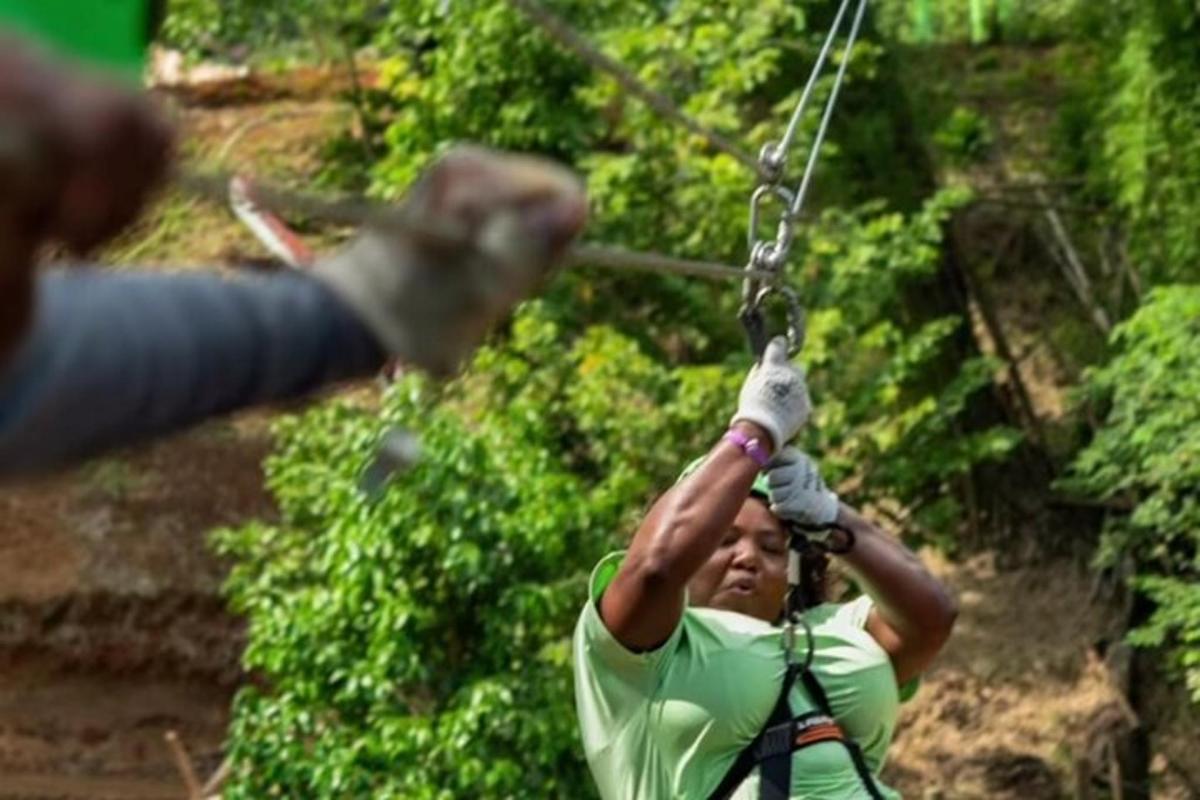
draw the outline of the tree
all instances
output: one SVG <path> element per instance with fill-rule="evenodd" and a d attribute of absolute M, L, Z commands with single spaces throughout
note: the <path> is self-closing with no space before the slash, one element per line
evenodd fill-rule
<path fill-rule="evenodd" d="M 224 531 L 216 540 L 235 565 L 228 589 L 233 606 L 250 621 L 246 668 L 259 679 L 237 699 L 230 745 L 236 766 L 228 797 L 580 797 L 590 785 L 576 739 L 567 643 L 591 565 L 630 532 L 639 509 L 721 434 L 749 360 L 736 320 L 737 286 L 716 287 L 669 276 L 613 276 L 579 270 L 560 276 L 542 300 L 528 305 L 458 381 L 442 389 L 409 377 L 387 394 L 378 412 L 338 402 L 282 422 L 267 478 L 281 509 L 281 523 Z M 571 162 L 588 175 L 596 238 L 629 246 L 739 263 L 745 256 L 744 220 L 752 179 L 737 162 L 666 125 L 494 0 L 445 3 L 423 0 L 395 6 L 377 41 L 387 42 L 376 148 L 384 156 L 366 167 L 377 195 L 392 196 L 447 141 L 462 139 L 543 152 Z M 860 145 L 848 124 L 817 178 L 824 190 L 804 220 L 788 272 L 810 309 L 805 359 L 818 409 L 805 445 L 823 459 L 828 476 L 859 502 L 891 501 L 926 535 L 951 543 L 959 516 L 952 483 L 972 465 L 1010 452 L 1016 436 L 1007 429 L 969 430 L 961 422 L 968 401 L 989 383 L 994 366 L 980 357 L 945 364 L 963 317 L 921 312 L 905 302 L 938 273 L 943 222 L 965 195 L 936 194 L 903 213 L 865 195 Z M 571 2 L 555 7 L 694 116 L 757 147 L 780 133 L 832 9 L 828 2 Z M 422 434 L 426 458 L 374 504 L 357 494 L 357 477 L 386 424 L 402 424 Z M 866 119 L 887 104 L 871 101 L 878 48 L 867 41 L 853 65 L 847 96 Z M 817 111 L 803 122 L 802 141 L 816 126 Z"/>
<path fill-rule="evenodd" d="M 1131 634 L 1136 645 L 1162 648 L 1172 672 L 1185 680 L 1193 699 L 1200 703 L 1200 498 L 1197 494 L 1200 475 L 1200 379 L 1200 287 L 1179 285 L 1157 288 L 1134 316 L 1115 331 L 1113 342 L 1117 352 L 1109 362 L 1089 374 L 1085 389 L 1092 405 L 1107 410 L 1094 440 L 1079 454 L 1064 486 L 1106 500 L 1117 499 L 1133 503 L 1132 512 L 1108 517 L 1098 558 L 1100 566 L 1110 566 L 1129 558 L 1136 569 L 1132 587 L 1153 601 L 1155 609 L 1149 620 Z"/>

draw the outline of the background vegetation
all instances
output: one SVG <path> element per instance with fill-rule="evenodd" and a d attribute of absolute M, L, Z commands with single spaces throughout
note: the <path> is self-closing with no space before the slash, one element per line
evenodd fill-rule
<path fill-rule="evenodd" d="M 1200 404 L 1200 235 L 1194 221 L 1200 214 L 1200 10 L 1191 0 L 974 0 L 962 3 L 884 0 L 850 68 L 849 83 L 788 273 L 810 308 L 805 355 L 818 410 L 804 441 L 847 497 L 949 554 L 971 548 L 982 494 L 1070 492 L 1108 509 L 1098 523 L 1068 536 L 1101 567 L 1118 571 L 1139 601 L 1130 638 L 1200 701 Z M 566 645 L 592 563 L 627 537 L 639 509 L 722 430 L 748 360 L 735 319 L 736 290 L 678 278 L 579 271 L 561 276 L 543 299 L 526 305 L 456 383 L 438 387 L 412 376 L 390 388 L 378 409 L 337 401 L 282 422 L 268 472 L 282 521 L 219 532 L 218 547 L 236 563 L 227 595 L 251 625 L 245 667 L 261 679 L 239 695 L 230 745 L 237 766 L 229 797 L 581 797 L 589 783 L 576 741 Z M 745 260 L 745 216 L 751 178 L 737 162 L 658 119 L 498 0 L 413 0 L 408 3 L 176 0 L 165 36 L 195 56 L 269 60 L 312 51 L 335 62 L 362 53 L 378 78 L 352 96 L 363 125 L 328 147 L 327 183 L 395 198 L 438 150 L 461 139 L 550 155 L 586 174 L 593 203 L 592 239 L 735 264 Z M 1001 137 L 980 109 L 932 104 L 913 62 L 987 42 L 1051 48 L 1063 97 L 1037 177 L 1056 187 L 1051 203 L 1092 209 L 1059 257 L 1084 249 L 1102 263 L 1091 298 L 1115 328 L 1089 326 L 1097 307 L 1078 311 L 1070 350 L 1083 367 L 1076 406 L 1051 437 L 1000 401 L 1009 355 L 981 345 L 970 315 L 980 302 L 951 231 L 975 201 L 961 177 L 993 158 Z M 837 4 L 826 1 L 562 0 L 551 7 L 686 111 L 754 151 L 780 133 Z M 374 443 L 389 423 L 420 431 L 426 458 L 374 503 L 354 487 Z M 1023 474 L 1031 452 L 1053 466 L 1045 479 L 977 481 L 976 477 Z M 804 119 L 802 145 L 817 122 Z"/>

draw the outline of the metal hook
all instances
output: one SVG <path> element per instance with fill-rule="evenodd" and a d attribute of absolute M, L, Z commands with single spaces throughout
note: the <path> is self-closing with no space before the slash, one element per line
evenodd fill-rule
<path fill-rule="evenodd" d="M 784 284 L 761 287 L 750 304 L 744 304 L 739 314 L 739 318 L 746 332 L 751 349 L 756 358 L 760 358 L 771 338 L 766 328 L 766 320 L 763 311 L 767 300 L 774 295 L 780 295 L 784 299 L 787 318 L 787 327 L 788 351 L 791 356 L 798 354 L 803 347 L 806 336 L 806 314 L 798 295 L 793 288 Z"/>
<path fill-rule="evenodd" d="M 773 197 L 781 201 L 787 210 L 795 199 L 789 190 L 777 184 L 765 184 L 759 186 L 751 196 L 748 235 L 749 258 L 745 270 L 759 270 L 779 274 L 790 250 L 790 226 L 785 237 L 783 221 L 774 240 L 757 238 L 762 217 L 762 206 L 766 200 Z M 748 327 L 754 323 L 749 320 L 756 297 L 765 288 L 759 278 L 747 277 L 743 284 L 742 301 L 743 309 L 740 315 L 744 326 Z"/>
<path fill-rule="evenodd" d="M 794 194 L 786 188 L 777 184 L 763 184 L 756 189 L 751 196 L 748 235 L 747 241 L 748 250 L 752 252 L 759 241 L 758 232 L 761 219 L 761 207 L 765 199 L 773 196 L 783 202 L 785 209 L 790 209 L 794 200 Z"/>

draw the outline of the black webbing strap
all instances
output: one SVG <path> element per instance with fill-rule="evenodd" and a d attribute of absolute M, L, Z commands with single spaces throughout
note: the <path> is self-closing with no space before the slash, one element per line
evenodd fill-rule
<path fill-rule="evenodd" d="M 838 741 L 846 748 L 861 782 L 872 800 L 886 800 L 877 786 L 859 745 L 838 730 L 838 734 L 807 741 L 801 733 L 806 722 L 833 724 L 833 713 L 825 691 L 816 677 L 806 665 L 789 666 L 774 708 L 760 732 L 740 753 L 720 784 L 709 796 L 708 800 L 727 800 L 749 776 L 756 767 L 760 768 L 760 800 L 789 800 L 791 792 L 792 754 L 798 750 L 821 741 Z M 788 700 L 797 676 L 819 711 L 793 718 Z"/>
<path fill-rule="evenodd" d="M 709 796 L 709 800 L 727 800 L 761 763 L 761 798 L 773 800 L 788 800 L 790 793 L 791 757 L 793 750 L 793 732 L 795 724 L 789 702 L 790 692 L 802 670 L 800 666 L 790 666 L 785 675 L 781 691 L 772 711 L 763 727 L 756 736 L 740 753 L 720 784 Z"/>
<path fill-rule="evenodd" d="M 872 800 L 886 800 L 878 788 L 859 745 L 848 737 L 844 737 L 840 740 L 845 747 L 864 786 Z M 813 701 L 819 709 L 829 716 L 833 715 L 832 709 L 825 691 L 816 677 L 809 669 L 804 669 L 800 675 L 801 681 Z"/>

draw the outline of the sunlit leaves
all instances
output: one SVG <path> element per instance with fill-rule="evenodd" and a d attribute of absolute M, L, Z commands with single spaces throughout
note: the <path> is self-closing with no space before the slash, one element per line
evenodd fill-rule
<path fill-rule="evenodd" d="M 1089 374 L 1085 391 L 1095 407 L 1104 410 L 1104 423 L 1089 446 L 1079 454 L 1064 487 L 1103 498 L 1133 503 L 1132 514 L 1109 516 L 1099 558 L 1107 566 L 1131 557 L 1140 575 L 1134 584 L 1153 599 L 1158 607 L 1150 621 L 1132 637 L 1140 645 L 1166 646 L 1172 663 L 1183 672 L 1195 699 L 1200 703 L 1200 664 L 1195 655 L 1200 636 L 1200 482 L 1200 332 L 1200 287 L 1179 285 L 1156 289 L 1139 312 L 1117 329 L 1113 340 L 1118 352 L 1110 362 Z"/>

